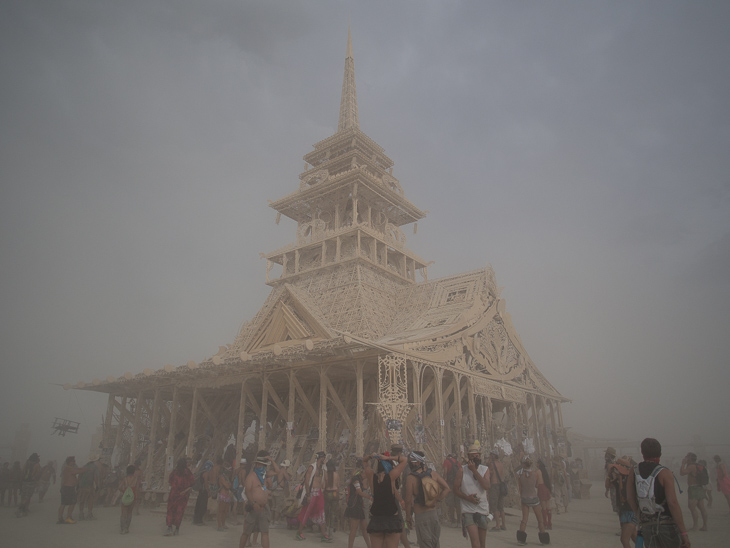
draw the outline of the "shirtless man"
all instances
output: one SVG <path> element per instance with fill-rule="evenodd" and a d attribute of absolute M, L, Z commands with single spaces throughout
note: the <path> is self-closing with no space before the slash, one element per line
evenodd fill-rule
<path fill-rule="evenodd" d="M 691 452 L 684 457 L 680 469 L 680 475 L 684 476 L 688 476 L 688 504 L 693 520 L 693 525 L 690 531 L 697 531 L 698 525 L 698 515 L 697 508 L 699 508 L 702 518 L 703 524 L 699 531 L 707 531 L 707 512 L 704 505 L 705 493 L 705 488 L 697 481 L 697 455 Z"/>
<path fill-rule="evenodd" d="M 257 532 L 261 533 L 261 548 L 269 548 L 269 525 L 270 517 L 269 500 L 270 492 L 266 485 L 266 472 L 268 465 L 272 466 L 273 470 L 280 482 L 282 477 L 281 470 L 277 464 L 272 460 L 267 451 L 261 450 L 257 454 L 252 471 L 247 476 L 244 483 L 246 496 L 248 500 L 246 508 L 243 531 L 239 541 L 239 548 L 245 547 L 251 534 Z"/>
<path fill-rule="evenodd" d="M 236 525 L 240 524 L 238 520 L 238 503 L 245 503 L 246 499 L 244 493 L 245 480 L 247 475 L 246 466 L 248 461 L 244 458 L 241 458 L 238 467 L 234 470 L 232 479 L 234 488 L 232 489 L 233 499 L 232 514 Z"/>
<path fill-rule="evenodd" d="M 490 451 L 488 465 L 490 472 L 490 486 L 488 494 L 489 504 L 489 508 L 495 519 L 495 525 L 491 531 L 506 531 L 506 526 L 504 504 L 504 497 L 501 493 L 500 483 L 505 480 L 504 467 L 499 458 L 499 450 L 495 448 Z"/>
<path fill-rule="evenodd" d="M 416 450 L 409 455 L 408 460 L 411 473 L 407 478 L 406 483 L 405 511 L 406 521 L 409 529 L 413 528 L 413 519 L 411 515 L 411 508 L 413 508 L 415 516 L 415 528 L 419 548 L 440 548 L 440 540 L 441 526 L 436 506 L 425 506 L 426 501 L 421 486 L 422 477 L 429 476 L 438 483 L 440 490 L 436 504 L 444 500 L 451 490 L 445 480 L 435 471 L 427 469 L 425 453 Z"/>
<path fill-rule="evenodd" d="M 84 468 L 77 468 L 74 456 L 69 456 L 66 460 L 61 472 L 61 504 L 58 510 L 58 519 L 57 524 L 72 524 L 77 523 L 71 518 L 76 504 L 76 488 L 79 474 L 83 472 Z M 64 508 L 68 508 L 66 518 L 64 521 L 63 514 Z"/>

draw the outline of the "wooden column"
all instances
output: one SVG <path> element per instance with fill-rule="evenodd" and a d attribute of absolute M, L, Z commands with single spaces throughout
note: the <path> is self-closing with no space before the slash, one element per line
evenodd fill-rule
<path fill-rule="evenodd" d="M 470 421 L 470 432 L 471 440 L 469 441 L 470 445 L 474 440 L 478 439 L 477 426 L 477 420 L 475 404 L 475 397 L 471 377 L 467 377 L 467 389 L 468 405 Z"/>
<path fill-rule="evenodd" d="M 492 412 L 492 402 L 490 397 L 486 396 L 484 399 L 485 427 L 489 443 L 493 445 L 496 441 L 493 427 Z"/>
<path fill-rule="evenodd" d="M 243 441 L 245 434 L 245 421 L 246 405 L 247 405 L 245 385 L 247 379 L 243 378 L 241 381 L 238 416 L 236 439 L 236 453 L 235 462 L 237 467 L 242 457 L 243 447 Z"/>
<path fill-rule="evenodd" d="M 173 389 L 173 395 L 170 413 L 169 429 L 167 443 L 163 485 L 167 487 L 169 475 L 175 465 L 174 461 L 175 453 L 175 431 L 178 407 L 179 391 L 177 384 Z"/>
<path fill-rule="evenodd" d="M 286 458 L 293 462 L 294 441 L 293 432 L 293 428 L 296 415 L 295 410 L 296 403 L 295 372 L 292 368 L 289 373 L 288 411 L 286 435 Z"/>
<path fill-rule="evenodd" d="M 364 434 L 363 430 L 364 416 L 364 397 L 363 374 L 364 362 L 359 360 L 356 364 L 357 401 L 356 418 L 356 454 L 361 457 L 364 453 Z"/>
<path fill-rule="evenodd" d="M 260 451 L 266 449 L 267 419 L 268 400 L 269 388 L 269 382 L 267 377 L 263 375 L 262 380 L 261 412 L 259 428 L 259 438 L 258 447 Z"/>
<path fill-rule="evenodd" d="M 119 415 L 119 419 L 115 438 L 114 447 L 118 449 L 118 452 L 121 448 L 122 435 L 124 427 L 125 418 L 125 414 L 127 402 L 127 397 L 123 396 L 121 401 L 121 405 Z M 121 462 L 122 458 L 121 452 L 118 453 L 119 458 L 119 462 Z M 110 455 L 110 457 L 108 464 L 113 465 Z"/>
<path fill-rule="evenodd" d="M 159 424 L 159 418 L 161 399 L 160 389 L 156 387 L 155 392 L 152 417 L 151 421 L 147 460 L 145 474 L 145 482 L 149 488 L 152 479 L 154 454 L 157 443 L 157 432 Z"/>
<path fill-rule="evenodd" d="M 143 391 L 140 391 L 137 396 L 135 409 L 134 422 L 132 429 L 132 432 L 130 448 L 129 463 L 134 462 L 137 458 L 137 453 L 138 449 L 140 432 L 139 433 L 142 407 L 142 403 L 144 395 Z"/>
<path fill-rule="evenodd" d="M 108 402 L 107 411 L 105 418 L 103 435 L 102 440 L 102 451 L 110 447 L 112 443 L 111 430 L 114 407 L 116 398 L 113 394 L 109 394 L 108 398 Z"/>
<path fill-rule="evenodd" d="M 326 372 L 326 368 L 322 367 L 320 370 L 320 381 L 319 404 L 319 432 L 318 451 L 326 451 L 327 433 L 327 393 Z"/>
<path fill-rule="evenodd" d="M 199 393 L 199 388 L 195 387 L 193 391 L 188 437 L 186 448 L 186 455 L 189 459 L 194 457 L 193 453 L 196 434 L 197 416 Z"/>
<path fill-rule="evenodd" d="M 455 388 L 455 397 L 457 404 L 457 441 L 460 451 L 463 445 L 464 447 L 463 424 L 462 407 L 461 380 L 461 375 L 454 374 Z M 465 446 L 464 450 L 466 450 Z"/>
<path fill-rule="evenodd" d="M 421 389 L 420 385 L 421 379 L 422 364 L 412 361 L 411 362 L 412 379 L 413 399 L 416 412 L 416 420 L 414 424 L 414 438 L 416 434 L 415 426 L 418 424 L 423 424 L 423 410 Z M 419 450 L 423 450 L 423 444 L 419 442 L 416 445 Z"/>
<path fill-rule="evenodd" d="M 436 397 L 439 413 L 439 434 L 440 438 L 439 442 L 441 451 L 441 458 L 446 457 L 445 438 L 444 411 L 443 406 L 443 371 L 439 368 L 434 370 L 434 379 L 436 383 Z"/>
<path fill-rule="evenodd" d="M 559 425 L 562 429 L 564 426 L 562 414 L 561 402 L 557 401 L 559 402 L 556 402 L 558 414 L 558 416 Z"/>

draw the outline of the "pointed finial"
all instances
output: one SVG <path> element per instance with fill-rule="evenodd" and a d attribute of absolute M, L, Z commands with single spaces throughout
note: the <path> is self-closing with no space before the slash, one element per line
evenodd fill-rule
<path fill-rule="evenodd" d="M 338 131 L 341 131 L 352 128 L 359 128 L 359 121 L 356 92 L 354 66 L 354 58 L 352 48 L 351 31 L 348 25 L 348 36 L 346 56 L 339 118 L 338 127 Z"/>

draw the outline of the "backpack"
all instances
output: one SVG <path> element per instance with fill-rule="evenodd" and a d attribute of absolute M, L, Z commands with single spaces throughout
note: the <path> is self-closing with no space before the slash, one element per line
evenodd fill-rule
<path fill-rule="evenodd" d="M 660 471 L 667 468 L 658 464 L 648 478 L 644 478 L 640 475 L 638 464 L 634 468 L 637 500 L 640 511 L 643 514 L 652 515 L 664 512 L 664 506 L 656 503 L 654 487 L 656 477 Z"/>
<path fill-rule="evenodd" d="M 696 467 L 696 476 L 697 484 L 701 486 L 705 486 L 709 484 L 709 475 L 706 467 L 698 464 Z"/>
<path fill-rule="evenodd" d="M 133 504 L 135 499 L 134 491 L 131 486 L 127 486 L 125 490 L 121 499 L 121 504 L 124 506 L 129 506 Z"/>
<path fill-rule="evenodd" d="M 453 489 L 453 484 L 457 474 L 458 468 L 458 462 L 452 458 L 448 458 L 448 460 L 451 465 L 448 471 L 445 479 L 448 485 Z"/>
<path fill-rule="evenodd" d="M 413 474 L 420 479 L 419 495 L 423 496 L 424 503 L 423 505 L 428 508 L 435 508 L 441 490 L 437 481 L 431 477 L 431 471 L 429 470 L 421 474 Z"/>

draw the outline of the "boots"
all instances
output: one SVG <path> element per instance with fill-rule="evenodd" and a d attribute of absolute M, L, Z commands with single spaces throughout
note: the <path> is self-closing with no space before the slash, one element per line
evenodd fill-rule
<path fill-rule="evenodd" d="M 526 543 L 527 535 L 525 531 L 517 530 L 516 535 L 517 540 L 519 545 L 523 546 L 527 544 Z"/>
<path fill-rule="evenodd" d="M 552 510 L 548 509 L 546 513 L 547 517 L 546 521 L 545 526 L 547 530 L 552 530 Z"/>
<path fill-rule="evenodd" d="M 540 541 L 542 545 L 549 545 L 550 543 L 550 537 L 549 533 L 545 532 L 539 532 L 538 535 Z"/>

